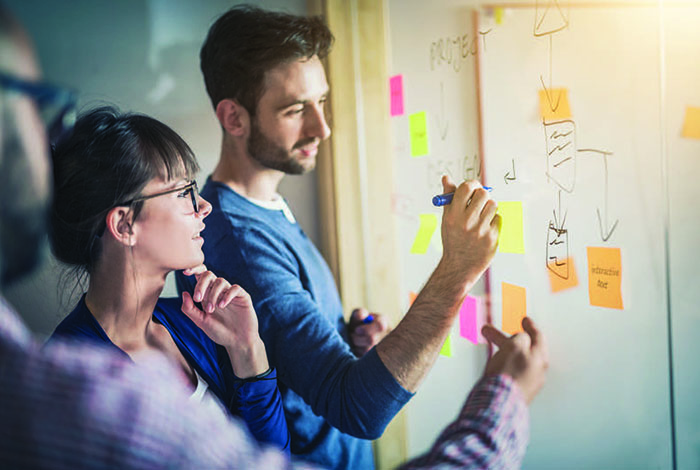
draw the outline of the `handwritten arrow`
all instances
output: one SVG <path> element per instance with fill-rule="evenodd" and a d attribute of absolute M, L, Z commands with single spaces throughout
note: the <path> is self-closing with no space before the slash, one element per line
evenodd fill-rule
<path fill-rule="evenodd" d="M 511 173 L 510 171 L 505 174 L 504 177 L 505 184 L 509 184 L 509 181 L 515 181 L 516 179 L 516 174 L 514 164 L 514 159 L 512 159 L 512 173 L 512 177 L 509 176 Z"/>
<path fill-rule="evenodd" d="M 441 111 L 439 116 L 438 114 L 437 122 L 441 140 L 446 140 L 448 129 L 449 124 L 445 118 L 444 103 L 444 85 L 441 81 L 440 86 L 441 92 L 440 90 Z"/>
<path fill-rule="evenodd" d="M 595 149 L 578 149 L 578 152 L 591 152 L 603 155 L 605 184 L 604 191 L 604 206 L 603 215 L 601 218 L 600 208 L 596 208 L 596 211 L 598 219 L 601 238 L 603 242 L 607 242 L 612 235 L 618 224 L 619 220 L 617 218 L 611 227 L 608 223 L 608 172 L 607 157 L 614 153 Z"/>

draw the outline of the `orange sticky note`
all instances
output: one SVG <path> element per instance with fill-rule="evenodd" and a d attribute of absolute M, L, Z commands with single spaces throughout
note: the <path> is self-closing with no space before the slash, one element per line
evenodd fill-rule
<path fill-rule="evenodd" d="M 589 300 L 591 305 L 610 308 L 623 309 L 621 289 L 621 253 L 619 248 L 593 247 L 587 247 L 588 261 L 589 295 Z"/>
<path fill-rule="evenodd" d="M 539 90 L 539 102 L 540 114 L 543 120 L 549 122 L 564 119 L 572 118 L 568 97 L 568 90 L 564 88 L 555 88 L 551 89 Z"/>
<path fill-rule="evenodd" d="M 502 282 L 502 330 L 506 333 L 511 335 L 523 331 L 521 323 L 527 313 L 526 304 L 526 288 L 504 282 Z"/>
<path fill-rule="evenodd" d="M 451 336 L 452 335 L 448 335 L 441 349 L 440 354 L 447 357 L 452 357 Z"/>
<path fill-rule="evenodd" d="M 558 260 L 556 261 L 557 273 L 553 272 L 551 269 L 547 268 L 552 293 L 555 293 L 578 286 L 578 280 L 573 258 L 570 257 L 562 261 Z"/>
<path fill-rule="evenodd" d="M 682 137 L 694 139 L 700 139 L 700 107 L 692 107 L 688 106 L 686 109 L 685 118 L 683 128 L 681 133 Z"/>
<path fill-rule="evenodd" d="M 409 291 L 409 308 L 413 304 L 417 297 L 417 295 L 415 292 L 411 291 Z"/>

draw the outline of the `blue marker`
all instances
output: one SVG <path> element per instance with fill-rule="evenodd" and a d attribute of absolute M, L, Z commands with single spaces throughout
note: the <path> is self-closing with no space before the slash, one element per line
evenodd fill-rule
<path fill-rule="evenodd" d="M 363 324 L 369 324 L 373 322 L 374 320 L 374 319 L 373 315 L 370 314 L 362 320 Z"/>
<path fill-rule="evenodd" d="M 454 193 L 448 193 L 434 196 L 432 199 L 432 204 L 437 207 L 438 207 L 450 204 L 452 201 Z M 482 186 L 486 191 L 491 192 L 494 188 L 487 186 Z"/>

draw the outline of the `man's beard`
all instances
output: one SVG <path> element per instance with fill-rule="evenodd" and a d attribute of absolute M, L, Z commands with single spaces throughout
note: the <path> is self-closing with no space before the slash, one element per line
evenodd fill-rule
<path fill-rule="evenodd" d="M 316 161 L 308 168 L 304 166 L 298 161 L 285 149 L 275 144 L 267 137 L 262 132 L 254 118 L 251 123 L 251 129 L 249 138 L 247 144 L 247 149 L 250 156 L 261 165 L 267 168 L 277 170 L 286 174 L 297 175 L 303 174 L 313 169 Z M 314 142 L 317 139 L 311 138 L 297 143 L 294 148 L 302 147 Z"/>

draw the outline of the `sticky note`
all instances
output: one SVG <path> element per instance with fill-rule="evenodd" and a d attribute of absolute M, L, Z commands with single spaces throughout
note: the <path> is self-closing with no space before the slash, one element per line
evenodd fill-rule
<path fill-rule="evenodd" d="M 473 344 L 486 343 L 485 339 L 481 333 L 481 329 L 485 323 L 485 318 L 483 306 L 481 299 L 467 295 L 460 309 L 459 314 L 460 336 L 472 342 Z"/>
<path fill-rule="evenodd" d="M 578 286 L 578 280 L 573 257 L 569 257 L 563 260 L 556 260 L 557 272 L 552 271 L 549 267 L 547 268 L 552 294 Z"/>
<path fill-rule="evenodd" d="M 501 25 L 503 22 L 504 13 L 504 9 L 501 7 L 496 7 L 494 10 L 494 17 L 496 24 Z"/>
<path fill-rule="evenodd" d="M 700 107 L 692 107 L 688 106 L 686 109 L 685 118 L 682 131 L 681 133 L 682 137 L 694 139 L 700 139 Z"/>
<path fill-rule="evenodd" d="M 619 248 L 595 247 L 587 247 L 588 261 L 589 299 L 591 305 L 610 308 L 623 309 L 623 305 L 621 289 L 621 253 Z"/>
<path fill-rule="evenodd" d="M 440 354 L 441 355 L 448 357 L 452 357 L 452 352 L 451 335 L 448 335 L 441 349 Z"/>
<path fill-rule="evenodd" d="M 419 112 L 409 115 L 409 130 L 410 134 L 411 156 L 415 157 L 427 155 L 428 153 L 428 143 L 427 122 L 426 111 Z"/>
<path fill-rule="evenodd" d="M 521 323 L 527 312 L 526 305 L 526 288 L 504 282 L 502 282 L 502 330 L 507 334 L 511 335 L 523 331 Z"/>
<path fill-rule="evenodd" d="M 553 121 L 570 118 L 572 117 L 568 97 L 568 90 L 563 88 L 551 89 L 539 90 L 539 101 L 540 115 L 544 121 Z"/>
<path fill-rule="evenodd" d="M 521 201 L 500 201 L 498 205 L 497 213 L 501 215 L 502 219 L 502 224 L 499 239 L 498 251 L 505 253 L 517 253 L 524 254 L 523 221 L 523 210 Z"/>
<path fill-rule="evenodd" d="M 425 254 L 429 245 L 432 236 L 438 224 L 437 216 L 434 214 L 419 214 L 420 224 L 411 249 L 409 253 L 416 254 Z"/>
<path fill-rule="evenodd" d="M 409 307 L 412 306 L 417 297 L 417 295 L 415 292 L 411 291 L 409 291 Z"/>
<path fill-rule="evenodd" d="M 389 81 L 390 93 L 390 112 L 391 116 L 396 116 L 404 114 L 404 107 L 403 90 L 402 75 L 396 75 L 391 77 Z"/>

